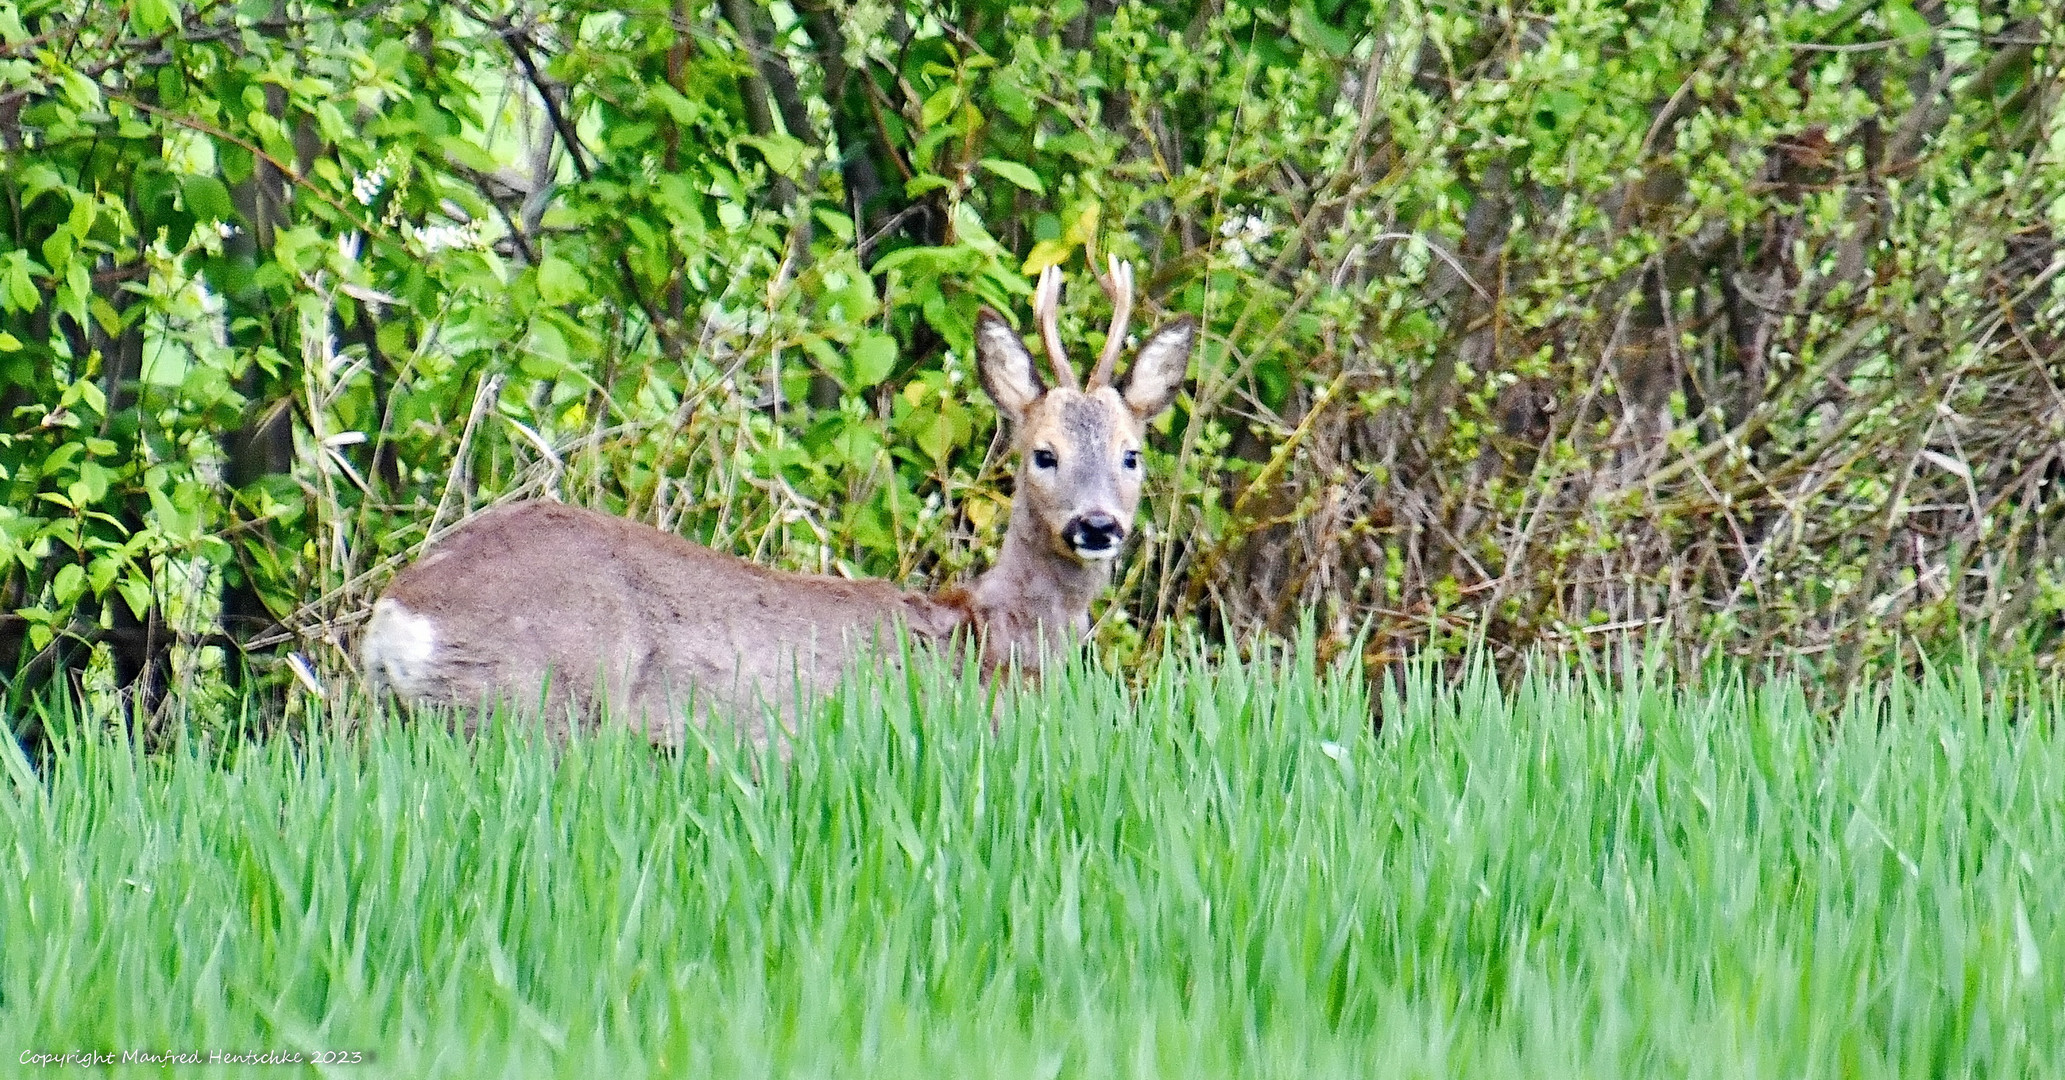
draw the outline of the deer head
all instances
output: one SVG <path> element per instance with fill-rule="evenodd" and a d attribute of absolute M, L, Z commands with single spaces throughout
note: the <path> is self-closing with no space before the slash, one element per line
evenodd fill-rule
<path fill-rule="evenodd" d="M 1184 377 L 1196 335 L 1195 321 L 1186 314 L 1163 325 L 1144 340 L 1129 371 L 1114 381 L 1113 373 L 1125 339 L 1133 298 L 1132 265 L 1111 258 L 1109 276 L 1099 279 L 1114 305 L 1113 320 L 1102 352 L 1086 383 L 1080 382 L 1060 343 L 1057 320 L 1062 276 L 1053 266 L 1042 273 L 1035 293 L 1034 312 L 1055 381 L 1051 387 L 1042 379 L 1031 352 L 1003 316 L 985 307 L 977 318 L 975 339 L 982 385 L 1010 425 L 1020 461 L 1014 498 L 1012 532 L 1026 531 L 1052 555 L 1078 564 L 1108 564 L 1118 553 L 1134 522 L 1143 480 L 1142 444 L 1148 422 L 1171 405 Z"/>

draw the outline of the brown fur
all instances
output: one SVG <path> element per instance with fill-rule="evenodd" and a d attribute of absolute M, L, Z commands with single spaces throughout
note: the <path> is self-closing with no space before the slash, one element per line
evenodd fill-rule
<path fill-rule="evenodd" d="M 489 511 L 459 528 L 396 578 L 377 603 L 361 649 L 370 679 L 413 699 L 466 706 L 499 699 L 525 708 L 541 703 L 553 731 L 602 711 L 642 727 L 655 742 L 680 745 L 690 718 L 712 705 L 732 714 L 749 737 L 764 741 L 766 706 L 793 718 L 797 694 L 827 691 L 855 663 L 893 656 L 899 626 L 920 646 L 940 646 L 969 631 L 978 635 L 985 671 L 1008 665 L 1035 672 L 1048 652 L 1068 647 L 1087 627 L 1090 602 L 1109 584 L 1112 561 L 1137 509 L 1143 471 L 1136 460 L 1147 421 L 1171 401 L 1186 367 L 1195 327 L 1183 318 L 1152 334 L 1121 386 L 1045 389 L 1021 340 L 993 311 L 978 319 L 978 350 L 984 386 L 1013 425 L 1022 459 L 1011 515 L 997 563 L 968 586 L 932 596 L 906 592 L 888 583 L 774 571 L 630 520 L 552 503 L 525 503 Z M 1086 521 L 1103 522 L 1102 544 L 1077 542 Z"/>
<path fill-rule="evenodd" d="M 571 506 L 536 501 L 488 511 L 452 534 L 394 580 L 380 599 L 434 624 L 439 656 L 417 676 L 384 670 L 379 674 L 415 698 L 472 704 L 509 695 L 520 705 L 542 698 L 556 729 L 571 716 L 600 712 L 643 717 L 653 740 L 678 745 L 690 695 L 730 707 L 758 740 L 758 690 L 780 704 L 782 682 L 797 679 L 812 692 L 829 689 L 858 648 L 879 646 L 900 622 L 916 642 L 946 642 L 966 621 L 966 613 L 879 581 L 781 573 L 639 523 Z M 806 644 L 801 651 L 768 649 L 772 641 Z"/>

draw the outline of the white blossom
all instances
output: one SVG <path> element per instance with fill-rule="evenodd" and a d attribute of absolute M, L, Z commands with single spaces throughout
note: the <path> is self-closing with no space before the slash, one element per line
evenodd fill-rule
<path fill-rule="evenodd" d="M 389 175 L 388 164 L 384 161 L 368 172 L 354 175 L 351 186 L 353 196 L 360 204 L 369 206 L 385 186 Z"/>
<path fill-rule="evenodd" d="M 1251 249 L 1267 240 L 1275 231 L 1275 225 L 1264 216 L 1236 211 L 1223 220 L 1218 231 L 1223 239 L 1222 252 L 1230 265 L 1244 269 L 1253 265 Z"/>
<path fill-rule="evenodd" d="M 473 248 L 479 245 L 479 230 L 477 224 L 469 223 L 464 225 L 444 224 L 421 227 L 410 225 L 405 226 L 406 233 L 428 254 L 452 248 Z"/>

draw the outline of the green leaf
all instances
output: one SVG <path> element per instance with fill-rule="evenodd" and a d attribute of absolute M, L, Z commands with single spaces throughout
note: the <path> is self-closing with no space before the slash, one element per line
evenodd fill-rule
<path fill-rule="evenodd" d="M 97 216 L 96 200 L 89 194 L 76 191 L 73 195 L 71 210 L 65 227 L 78 239 L 83 241 L 88 237 Z"/>
<path fill-rule="evenodd" d="M 189 175 L 182 180 L 181 191 L 186 210 L 198 219 L 232 222 L 240 220 L 227 187 L 212 175 Z"/>
<path fill-rule="evenodd" d="M 84 258 L 69 261 L 65 268 L 64 283 L 58 291 L 57 306 L 83 328 L 88 319 L 87 302 L 94 295 L 88 262 Z"/>
<path fill-rule="evenodd" d="M 1029 125 L 1036 115 L 1036 106 L 1033 99 L 1016 79 L 1007 77 L 1001 73 L 989 82 L 990 99 L 1008 116 L 1021 125 Z"/>
<path fill-rule="evenodd" d="M 100 502 L 107 497 L 112 476 L 106 468 L 90 460 L 80 462 L 79 480 L 69 487 L 75 505 L 84 506 Z"/>
<path fill-rule="evenodd" d="M 1308 0 L 1293 12 L 1296 19 L 1299 36 L 1317 45 L 1332 57 L 1338 58 L 1347 56 L 1354 46 L 1354 39 L 1350 34 L 1329 24 L 1328 20 L 1313 10 L 1314 5 Z"/>
<path fill-rule="evenodd" d="M 64 398 L 66 405 L 82 404 L 96 415 L 106 416 L 106 396 L 98 382 L 93 379 L 81 379 L 70 386 Z"/>
<path fill-rule="evenodd" d="M 944 467 L 954 451 L 968 436 L 971 426 L 949 400 L 942 400 L 940 410 L 923 420 L 915 438 L 917 444 L 939 467 Z"/>
<path fill-rule="evenodd" d="M 1563 90 L 1552 90 L 1543 94 L 1539 100 L 1542 106 L 1536 113 L 1536 122 L 1545 129 L 1554 130 L 1569 126 L 1585 109 L 1586 103 L 1584 99 L 1573 93 Z"/>
<path fill-rule="evenodd" d="M 151 581 L 132 565 L 130 573 L 123 575 L 116 587 L 118 592 L 139 620 L 145 620 L 154 604 L 154 599 Z"/>
<path fill-rule="evenodd" d="M 419 94 L 414 96 L 411 109 L 416 126 L 421 134 L 434 140 L 441 139 L 456 133 L 458 126 L 450 112 L 440 106 L 436 95 Z M 258 108 L 262 108 L 263 100 L 261 96 Z"/>
<path fill-rule="evenodd" d="M 240 183 L 251 176 L 255 170 L 256 160 L 252 152 L 240 144 L 224 140 L 216 143 L 214 149 L 223 179 L 231 184 Z"/>
<path fill-rule="evenodd" d="M 924 102 L 921 111 L 921 126 L 926 129 L 934 128 L 947 117 L 951 115 L 960 102 L 960 89 L 958 85 L 948 84 L 937 91 Z"/>
<path fill-rule="evenodd" d="M 869 271 L 874 274 L 883 274 L 909 263 L 937 262 L 941 255 L 941 249 L 927 246 L 912 246 L 891 252 L 878 259 Z M 922 265 L 920 269 L 931 269 Z"/>
<path fill-rule="evenodd" d="M 1021 272 L 1028 276 L 1037 275 L 1048 267 L 1059 265 L 1066 261 L 1076 248 L 1077 243 L 1065 240 L 1042 240 L 1035 244 L 1021 267 Z"/>
<path fill-rule="evenodd" d="M 9 352 L 18 351 L 23 348 L 22 343 L 10 333 L 0 330 L 0 352 Z"/>
<path fill-rule="evenodd" d="M 1096 234 L 1101 214 L 1101 204 L 1092 202 L 1082 205 L 1072 220 L 1063 236 L 1063 240 L 1076 244 L 1086 244 L 1093 240 Z"/>
<path fill-rule="evenodd" d="M 103 297 L 97 294 L 88 301 L 89 312 L 104 332 L 111 338 L 119 337 L 123 327 L 123 316 Z"/>
<path fill-rule="evenodd" d="M 75 563 L 67 563 L 58 570 L 53 580 L 53 588 L 56 601 L 61 607 L 73 604 L 80 596 L 84 590 L 85 576 L 83 568 Z"/>
<path fill-rule="evenodd" d="M 799 140 L 786 134 L 771 134 L 764 136 L 750 136 L 739 140 L 759 151 L 771 170 L 780 175 L 793 178 L 799 174 L 799 166 L 808 150 L 807 146 Z"/>
<path fill-rule="evenodd" d="M 296 275 L 314 270 L 320 263 L 327 247 L 322 241 L 321 235 L 311 228 L 278 229 L 274 235 L 273 260 L 281 267 L 294 271 Z"/>
<path fill-rule="evenodd" d="M 198 514 L 182 511 L 164 487 L 161 477 L 147 489 L 146 494 L 152 508 L 152 523 L 159 533 L 175 541 L 191 542 L 195 538 L 198 522 Z"/>
<path fill-rule="evenodd" d="M 1019 187 L 1037 194 L 1045 194 L 1044 184 L 1033 170 L 1019 163 L 993 158 L 984 158 L 978 164 L 983 168 Z"/>
<path fill-rule="evenodd" d="M 98 83 L 79 70 L 67 69 L 59 72 L 58 81 L 63 85 L 66 99 L 81 111 L 98 112 L 102 105 L 101 89 Z"/>
<path fill-rule="evenodd" d="M 862 336 L 847 352 L 848 389 L 863 390 L 877 385 L 887 378 L 894 366 L 897 355 L 896 340 L 885 334 L 870 332 Z"/>
<path fill-rule="evenodd" d="M 145 37 L 156 37 L 175 27 L 179 20 L 179 11 L 175 0 L 130 0 L 130 20 L 139 35 Z"/>
<path fill-rule="evenodd" d="M 176 212 L 179 189 L 179 178 L 167 172 L 155 163 L 139 168 L 134 181 L 134 200 L 139 212 L 139 223 L 147 227 L 160 221 Z"/>
<path fill-rule="evenodd" d="M 69 190 L 61 174 L 46 163 L 38 162 L 22 168 L 18 175 L 22 193 L 20 197 L 24 206 L 34 202 L 41 194 L 55 190 Z"/>
<path fill-rule="evenodd" d="M 179 65 L 173 64 L 166 64 L 158 70 L 156 80 L 161 106 L 177 109 L 185 105 L 187 94 L 186 83 Z"/>
<path fill-rule="evenodd" d="M 524 350 L 519 360 L 519 368 L 526 374 L 538 378 L 556 378 L 568 371 L 571 351 L 565 336 L 558 326 L 544 318 L 535 319 L 524 342 Z"/>
<path fill-rule="evenodd" d="M 909 158 L 914 164 L 929 170 L 938 155 L 939 147 L 956 137 L 958 133 L 954 127 L 939 126 L 926 131 L 916 142 L 909 153 Z"/>
<path fill-rule="evenodd" d="M 958 112 L 955 127 L 960 135 L 972 140 L 976 133 L 980 131 L 986 122 L 982 112 L 971 102 L 963 104 Z"/>
<path fill-rule="evenodd" d="M 67 441 L 54 448 L 45 458 L 41 465 L 41 471 L 46 474 L 54 473 L 70 467 L 72 463 L 84 449 L 83 443 L 75 441 Z M 69 508 L 71 504 L 67 502 L 63 504 Z"/>
<path fill-rule="evenodd" d="M 114 581 L 125 560 L 111 555 L 104 555 L 91 560 L 87 567 L 87 578 L 90 589 L 96 595 L 102 595 Z"/>
<path fill-rule="evenodd" d="M 476 172 L 492 174 L 503 166 L 490 152 L 470 140 L 461 137 L 451 136 L 437 140 L 437 144 L 449 160 Z"/>
<path fill-rule="evenodd" d="M 0 255 L 0 308 L 12 312 L 28 312 L 36 310 L 41 301 L 42 295 L 31 275 L 46 273 L 43 267 L 33 262 L 26 251 L 17 250 Z"/>
<path fill-rule="evenodd" d="M 586 297 L 589 284 L 581 272 L 572 262 L 556 256 L 548 256 L 538 265 L 537 282 L 540 296 L 546 303 L 557 306 L 574 303 Z"/>
<path fill-rule="evenodd" d="M 1927 52 L 1929 38 L 1933 35 L 1933 27 L 1916 9 L 1911 0 L 1887 0 L 1880 9 L 1880 16 L 1889 33 L 1907 42 L 1907 48 L 1911 55 L 1919 56 Z"/>
<path fill-rule="evenodd" d="M 843 244 L 851 244 L 855 238 L 855 231 L 852 219 L 845 214 L 823 207 L 819 207 L 813 211 L 813 217 L 829 231 L 838 240 Z"/>
<path fill-rule="evenodd" d="M 657 101 L 675 123 L 685 126 L 695 123 L 702 108 L 671 86 L 663 82 L 654 82 L 646 87 L 647 94 Z"/>

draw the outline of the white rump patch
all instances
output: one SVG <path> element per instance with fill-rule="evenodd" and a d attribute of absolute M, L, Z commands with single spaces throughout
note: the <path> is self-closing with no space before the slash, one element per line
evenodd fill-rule
<path fill-rule="evenodd" d="M 362 662 L 375 691 L 385 685 L 405 695 L 420 694 L 435 649 L 435 627 L 429 619 L 410 611 L 395 600 L 384 598 L 375 603 L 362 646 Z"/>

